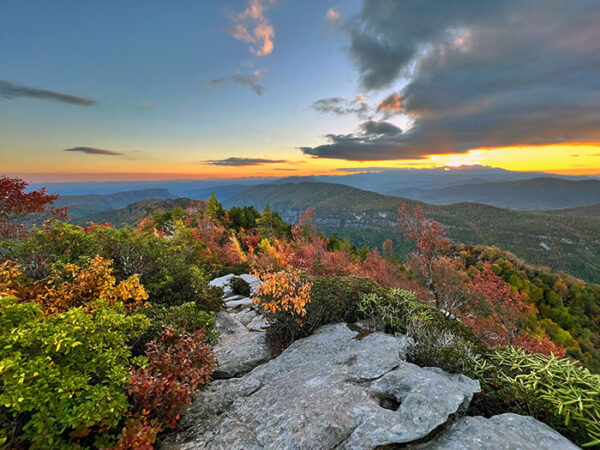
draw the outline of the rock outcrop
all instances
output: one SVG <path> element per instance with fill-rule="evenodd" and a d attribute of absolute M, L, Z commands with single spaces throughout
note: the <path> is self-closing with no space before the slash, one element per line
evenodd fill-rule
<path fill-rule="evenodd" d="M 376 332 L 365 336 L 343 324 L 326 325 L 309 337 L 297 341 L 276 358 L 272 359 L 265 341 L 264 322 L 253 306 L 235 299 L 227 302 L 226 310 L 217 315 L 217 326 L 222 334 L 215 350 L 219 365 L 214 380 L 206 391 L 201 392 L 182 420 L 179 433 L 170 436 L 162 447 L 170 449 L 327 449 L 331 448 L 366 449 L 396 444 L 425 449 L 532 449 L 537 448 L 568 449 L 577 448 L 554 430 L 530 417 L 505 414 L 486 419 L 482 417 L 462 417 L 475 393 L 479 391 L 479 382 L 462 375 L 449 374 L 438 368 L 421 368 L 404 360 L 409 338 Z"/>
<path fill-rule="evenodd" d="M 272 357 L 267 345 L 264 332 L 254 332 L 250 331 L 240 322 L 231 315 L 222 311 L 217 314 L 216 323 L 218 329 L 220 333 L 219 343 L 214 348 L 216 358 L 219 365 L 213 375 L 214 378 L 218 379 L 235 377 L 247 373 L 255 367 L 267 361 Z"/>
<path fill-rule="evenodd" d="M 578 447 L 548 426 L 531 417 L 507 413 L 492 417 L 488 419 L 481 417 L 464 417 L 453 424 L 442 434 L 437 438 L 416 448 L 431 450 L 461 450 L 466 449 L 481 450 L 493 448 L 499 450 L 538 450 L 542 449 L 563 450 L 577 449 Z"/>

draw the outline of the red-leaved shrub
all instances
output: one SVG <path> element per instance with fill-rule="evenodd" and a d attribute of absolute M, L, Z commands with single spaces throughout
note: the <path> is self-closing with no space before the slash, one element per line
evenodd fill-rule
<path fill-rule="evenodd" d="M 213 352 L 205 342 L 205 333 L 203 329 L 197 330 L 192 336 L 177 334 L 167 328 L 160 340 L 150 342 L 146 348 L 146 354 L 148 358 L 148 366 L 144 369 L 133 369 L 131 375 L 131 381 L 128 391 L 131 396 L 136 410 L 149 417 L 158 419 L 161 423 L 173 429 L 181 414 L 190 405 L 199 386 L 209 381 L 210 377 L 216 366 Z"/>

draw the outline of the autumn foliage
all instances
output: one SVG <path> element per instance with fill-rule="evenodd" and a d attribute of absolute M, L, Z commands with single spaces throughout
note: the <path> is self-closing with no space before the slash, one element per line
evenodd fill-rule
<path fill-rule="evenodd" d="M 26 217 L 34 214 L 39 216 L 45 214 L 51 217 L 62 219 L 66 218 L 67 214 L 67 208 L 56 208 L 51 206 L 58 198 L 58 194 L 47 194 L 45 188 L 25 193 L 28 183 L 18 178 L 10 178 L 5 176 L 0 178 L 0 239 L 11 239 L 21 237 L 26 234 L 25 228 L 23 222 Z"/>
<path fill-rule="evenodd" d="M 148 364 L 146 368 L 132 370 L 130 385 L 127 390 L 132 397 L 135 409 L 145 415 L 150 415 L 158 419 L 168 427 L 173 428 L 182 413 L 190 404 L 200 385 L 206 383 L 209 379 L 216 366 L 213 353 L 205 342 L 205 330 L 198 330 L 191 336 L 181 335 L 167 329 L 159 341 L 150 342 L 147 346 L 146 353 Z"/>
<path fill-rule="evenodd" d="M 141 284 L 137 275 L 133 275 L 125 280 L 117 283 L 112 270 L 111 261 L 98 256 L 90 260 L 83 266 L 72 264 L 66 264 L 63 270 L 54 269 L 48 279 L 40 280 L 28 279 L 21 271 L 17 264 L 10 260 L 0 263 L 0 295 L 14 295 L 22 302 L 34 302 L 40 305 L 45 314 L 55 314 L 80 306 L 91 308 L 94 301 L 103 300 L 110 305 L 121 301 L 131 311 L 142 305 L 148 298 L 146 291 Z"/>
<path fill-rule="evenodd" d="M 547 354 L 564 355 L 566 351 L 545 337 L 534 337 L 527 334 L 524 329 L 524 320 L 527 313 L 533 308 L 524 301 L 524 295 L 520 293 L 504 280 L 493 272 L 491 263 L 483 262 L 480 268 L 470 275 L 461 256 L 450 253 L 450 244 L 441 226 L 436 222 L 425 219 L 422 209 L 418 206 L 411 212 L 406 204 L 399 211 L 399 226 L 404 230 L 405 236 L 416 242 L 416 250 L 409 258 L 408 263 L 415 277 L 429 293 L 435 306 L 448 317 L 457 318 L 471 327 L 476 336 L 489 346 L 515 345 L 533 353 L 539 352 Z"/>
<path fill-rule="evenodd" d="M 313 284 L 307 281 L 303 281 L 298 270 L 294 269 L 288 269 L 275 272 L 257 271 L 252 274 L 260 279 L 258 290 L 252 298 L 254 303 L 258 304 L 267 311 L 273 314 L 280 312 L 288 312 L 301 317 L 306 313 L 306 305 L 310 300 L 310 291 Z"/>

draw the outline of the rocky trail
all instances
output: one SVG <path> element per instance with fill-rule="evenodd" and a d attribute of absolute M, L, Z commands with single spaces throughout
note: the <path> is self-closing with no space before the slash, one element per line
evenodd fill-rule
<path fill-rule="evenodd" d="M 232 275 L 213 280 L 211 284 L 224 287 L 224 310 L 216 315 L 220 338 L 215 350 L 219 366 L 209 387 L 198 395 L 193 405 L 183 418 L 178 432 L 168 436 L 161 446 L 165 449 L 367 449 L 379 448 L 448 449 L 577 449 L 575 445 L 546 425 L 530 417 L 503 413 L 491 418 L 464 416 L 473 396 L 480 390 L 479 382 L 462 375 L 449 374 L 438 368 L 422 368 L 404 360 L 410 338 L 375 332 L 364 336 L 343 323 L 324 326 L 311 336 L 297 341 L 274 359 L 270 353 L 265 338 L 265 325 L 261 315 L 249 298 L 233 296 L 227 284 Z M 253 288 L 257 282 L 245 275 Z"/>

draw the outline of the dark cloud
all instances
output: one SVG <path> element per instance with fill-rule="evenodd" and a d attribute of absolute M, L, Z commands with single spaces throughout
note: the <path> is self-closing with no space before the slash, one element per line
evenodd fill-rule
<path fill-rule="evenodd" d="M 399 112 L 411 120 L 413 127 L 394 137 L 374 138 L 355 136 L 348 142 L 343 135 L 329 134 L 329 144 L 303 150 L 315 156 L 359 160 L 405 159 L 424 155 L 464 152 L 474 148 L 490 148 L 517 145 L 542 145 L 566 143 L 600 143 L 600 26 L 600 11 L 595 0 L 563 0 L 508 0 L 504 1 L 444 0 L 365 0 L 360 14 L 345 25 L 350 39 L 350 55 L 358 69 L 362 86 L 367 89 L 378 90 L 397 87 L 392 95 L 397 95 Z M 379 105 L 391 105 L 392 96 L 388 96 Z"/>
<path fill-rule="evenodd" d="M 257 82 L 262 76 L 264 72 L 256 71 L 249 75 L 244 75 L 239 72 L 236 73 L 231 76 L 232 81 L 236 83 L 248 86 L 259 96 L 263 94 L 265 89 L 262 85 L 258 84 Z"/>
<path fill-rule="evenodd" d="M 113 156 L 122 155 L 122 153 L 116 152 L 109 150 L 102 149 L 91 147 L 73 147 L 75 148 L 70 148 L 63 150 L 66 152 L 79 152 L 87 154 L 102 155 L 106 155 Z"/>
<path fill-rule="evenodd" d="M 266 164 L 283 163 L 287 163 L 287 160 L 277 160 L 257 158 L 250 158 L 230 157 L 230 158 L 219 160 L 207 160 L 202 162 L 205 164 L 220 166 L 249 166 Z"/>
<path fill-rule="evenodd" d="M 329 134 L 325 136 L 330 143 L 313 148 L 304 146 L 300 148 L 304 154 L 320 157 L 362 161 L 391 159 L 389 155 L 398 153 L 398 138 L 402 136 L 402 130 L 389 122 L 369 120 L 359 125 L 360 132 L 351 134 Z M 402 156 L 398 156 L 393 159 L 422 159 L 423 155 L 413 149 L 407 149 Z"/>
<path fill-rule="evenodd" d="M 48 90 L 38 89 L 19 85 L 6 81 L 0 80 L 0 98 L 10 99 L 19 98 L 32 98 L 56 101 L 66 103 L 83 106 L 92 106 L 98 104 L 95 100 L 85 97 L 81 97 L 68 94 L 60 93 Z"/>
<path fill-rule="evenodd" d="M 402 133 L 402 130 L 398 127 L 388 122 L 382 121 L 370 120 L 360 124 L 360 128 L 365 135 L 380 136 L 396 136 Z"/>
<path fill-rule="evenodd" d="M 369 106 L 364 100 L 364 95 L 358 95 L 355 99 L 349 100 L 343 97 L 333 97 L 317 100 L 310 106 L 314 109 L 320 112 L 327 113 L 332 113 L 338 115 L 356 114 L 360 117 L 364 117 L 369 114 L 370 110 Z"/>

